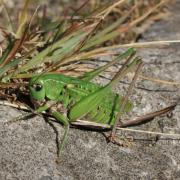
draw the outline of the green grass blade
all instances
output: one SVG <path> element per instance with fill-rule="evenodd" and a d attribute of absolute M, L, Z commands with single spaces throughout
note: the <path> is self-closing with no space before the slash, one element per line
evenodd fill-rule
<path fill-rule="evenodd" d="M 3 53 L 2 57 L 0 59 L 0 66 L 1 66 L 8 56 L 12 49 L 14 45 L 14 41 L 11 41 L 9 38 L 9 43 L 6 49 Z"/>
<path fill-rule="evenodd" d="M 17 58 L 19 59 L 15 59 L 6 65 L 0 68 L 0 77 L 1 79 L 3 75 L 8 71 L 18 65 L 21 60 L 22 59 Z"/>
<path fill-rule="evenodd" d="M 82 77 L 81 79 L 88 81 L 89 81 L 98 75 L 109 67 L 121 60 L 128 57 L 129 56 L 136 52 L 133 48 L 129 48 L 125 53 L 121 54 L 118 56 L 112 61 L 111 61 L 105 65 L 100 67 L 100 68 L 94 70 L 90 72 L 85 73 Z"/>
<path fill-rule="evenodd" d="M 81 40 L 86 37 L 89 32 L 87 32 L 80 30 L 82 31 L 80 31 L 73 33 L 62 39 L 53 44 L 54 45 L 49 46 L 41 52 L 39 53 L 35 56 L 28 62 L 23 66 L 19 68 L 18 72 L 15 73 L 19 73 L 25 71 L 26 71 L 35 67 L 35 66 L 39 65 L 44 62 L 45 62 L 46 59 L 45 59 L 49 54 L 53 54 L 50 56 L 49 55 L 49 59 L 51 59 L 51 61 L 55 61 L 59 60 L 59 61 L 66 55 L 71 52 L 73 48 L 79 44 Z"/>
<path fill-rule="evenodd" d="M 94 36 L 89 40 L 88 44 L 83 47 L 83 49 L 87 49 L 95 45 L 97 45 L 108 40 L 109 40 L 109 38 L 105 38 L 107 35 L 108 34 L 116 29 L 126 20 L 129 15 L 129 12 L 127 15 L 121 18 L 117 21 L 113 23 L 114 24 L 108 26 L 108 27 L 101 31 L 100 31 Z"/>

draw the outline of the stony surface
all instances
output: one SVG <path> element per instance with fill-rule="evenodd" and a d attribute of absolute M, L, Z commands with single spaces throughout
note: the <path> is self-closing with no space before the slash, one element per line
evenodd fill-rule
<path fill-rule="evenodd" d="M 134 145 L 130 147 L 120 147 L 111 143 L 107 143 L 102 133 L 83 130 L 71 129 L 69 136 L 68 142 L 63 153 L 59 164 L 56 163 L 56 132 L 52 125 L 47 123 L 41 118 L 37 116 L 31 119 L 9 125 L 4 123 L 21 114 L 19 110 L 4 106 L 0 106 L 0 179 L 5 180 L 19 179 L 24 180 L 60 180 L 89 179 L 87 180 L 105 179 L 180 179 L 180 141 L 169 139 L 162 137 L 158 140 L 153 136 L 135 133 L 131 134 L 135 139 Z M 138 49 L 138 53 L 149 63 L 144 67 L 143 74 L 150 77 L 167 80 L 180 81 L 180 74 L 179 45 L 175 44 L 165 48 Z M 143 80 L 138 84 L 132 99 L 134 103 L 134 107 L 133 114 L 142 114 L 159 109 L 168 105 L 179 98 L 180 90 L 179 86 L 169 86 L 166 84 L 161 84 Z M 142 41 L 160 40 L 179 39 L 180 35 L 180 14 L 178 14 L 180 9 L 180 0 L 171 8 L 172 14 L 168 19 L 154 24 L 143 36 Z M 165 116 L 157 118 L 153 122 L 137 127 L 133 129 L 143 129 L 153 131 L 161 131 L 169 133 L 180 133 L 180 106 L 177 106 L 171 118 Z M 63 129 L 58 123 L 52 123 L 58 130 L 59 137 L 62 137 Z M 118 85 L 122 88 L 127 86 L 123 84 Z M 120 89 L 117 86 L 116 90 Z"/>

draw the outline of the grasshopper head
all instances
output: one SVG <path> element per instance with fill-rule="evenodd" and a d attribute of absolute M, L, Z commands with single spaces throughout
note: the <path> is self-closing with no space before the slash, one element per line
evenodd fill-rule
<path fill-rule="evenodd" d="M 29 83 L 29 87 L 31 99 L 43 101 L 42 100 L 46 99 L 45 98 L 45 93 L 44 82 L 40 79 L 39 79 L 36 77 L 35 77 L 31 79 Z"/>

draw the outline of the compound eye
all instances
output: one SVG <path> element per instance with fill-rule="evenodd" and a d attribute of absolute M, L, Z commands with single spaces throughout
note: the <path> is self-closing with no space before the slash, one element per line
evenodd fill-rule
<path fill-rule="evenodd" d="M 34 87 L 35 91 L 39 91 L 42 90 L 42 85 L 40 84 L 33 84 L 33 89 Z"/>

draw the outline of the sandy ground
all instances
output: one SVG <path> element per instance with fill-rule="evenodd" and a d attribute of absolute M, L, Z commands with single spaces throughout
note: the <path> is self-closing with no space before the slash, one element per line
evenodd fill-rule
<path fill-rule="evenodd" d="M 7 125 L 4 123 L 24 112 L 5 106 L 0 106 L 0 179 L 5 180 L 19 179 L 34 180 L 60 180 L 86 179 L 90 180 L 105 179 L 180 179 L 180 141 L 161 137 L 160 136 L 158 141 L 156 136 L 135 133 L 131 134 L 135 140 L 132 147 L 120 147 L 111 143 L 107 143 L 102 133 L 76 129 L 70 129 L 68 142 L 62 155 L 60 164 L 56 164 L 56 135 L 55 131 L 50 124 L 46 123 L 43 119 L 37 116 L 29 120 Z M 174 44 L 165 48 L 144 48 L 138 49 L 138 53 L 147 63 L 143 70 L 143 75 L 157 79 L 180 81 L 180 59 L 179 44 Z M 167 106 L 174 102 L 179 98 L 180 90 L 179 86 L 155 83 L 144 80 L 138 83 L 133 95 L 131 98 L 134 104 L 132 115 L 144 114 Z M 143 36 L 141 41 L 164 40 L 175 40 L 180 39 L 180 2 L 179 0 L 171 9 L 172 14 L 168 19 L 158 22 L 150 27 L 148 31 Z M 180 104 L 175 109 L 171 118 L 165 116 L 156 118 L 156 120 L 145 125 L 131 128 L 170 133 L 180 133 Z M 60 137 L 62 137 L 63 129 L 59 124 L 53 123 L 57 129 Z M 121 83 L 114 89 L 118 90 L 127 87 L 127 85 Z"/>

